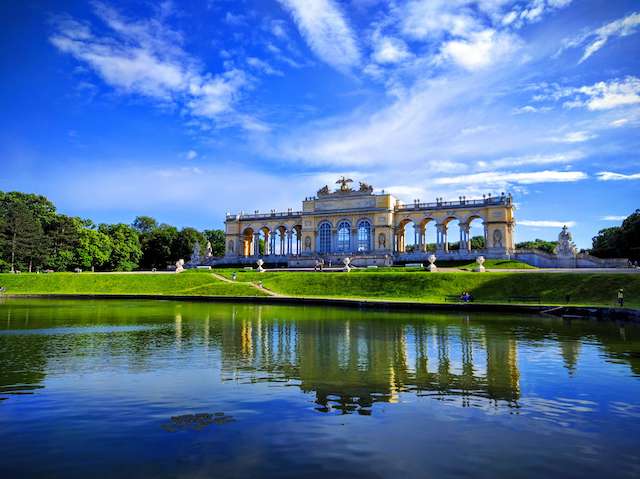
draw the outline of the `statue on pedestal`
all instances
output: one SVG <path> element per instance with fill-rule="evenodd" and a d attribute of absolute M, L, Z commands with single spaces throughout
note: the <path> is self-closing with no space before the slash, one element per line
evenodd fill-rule
<path fill-rule="evenodd" d="M 184 263 L 185 263 L 184 259 L 181 259 L 177 261 L 175 265 L 175 272 L 178 273 L 184 271 Z"/>
<path fill-rule="evenodd" d="M 339 184 L 340 186 L 338 191 L 343 192 L 348 192 L 352 191 L 352 187 L 348 184 L 353 183 L 353 180 L 342 176 L 337 182 L 336 180 L 336 184 Z"/>
<path fill-rule="evenodd" d="M 577 250 L 575 245 L 572 241 L 572 236 L 568 229 L 565 224 L 558 236 L 558 243 L 555 249 L 554 248 L 554 253 L 559 256 L 570 257 L 575 257 L 577 254 Z"/>
<path fill-rule="evenodd" d="M 206 245 L 206 249 L 205 258 L 210 258 L 213 256 L 212 251 L 212 246 L 210 241 L 207 241 Z"/>
<path fill-rule="evenodd" d="M 198 266 L 201 262 L 200 249 L 200 245 L 198 241 L 196 241 L 193 247 L 193 250 L 189 261 L 189 265 L 194 266 Z"/>

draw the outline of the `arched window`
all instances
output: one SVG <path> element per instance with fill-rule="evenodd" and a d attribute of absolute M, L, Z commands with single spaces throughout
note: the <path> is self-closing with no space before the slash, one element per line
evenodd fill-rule
<path fill-rule="evenodd" d="M 357 247 L 358 252 L 364 252 L 369 251 L 371 243 L 371 226 L 370 222 L 365 220 L 360 222 L 358 226 Z"/>
<path fill-rule="evenodd" d="M 337 250 L 342 252 L 349 251 L 350 247 L 350 238 L 351 234 L 350 225 L 347 221 L 343 221 L 338 224 L 337 233 Z"/>
<path fill-rule="evenodd" d="M 319 228 L 319 253 L 329 253 L 331 250 L 331 225 L 328 223 L 322 223 Z"/>

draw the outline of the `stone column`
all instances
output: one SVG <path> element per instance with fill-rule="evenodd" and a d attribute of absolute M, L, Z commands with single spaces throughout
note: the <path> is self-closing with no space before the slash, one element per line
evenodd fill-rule
<path fill-rule="evenodd" d="M 484 221 L 483 223 L 484 235 L 485 245 L 485 249 L 488 249 L 489 247 L 488 234 L 488 226 Z"/>
<path fill-rule="evenodd" d="M 449 251 L 448 234 L 448 226 L 446 225 L 442 225 L 443 233 L 443 237 L 444 251 L 447 252 Z"/>
<path fill-rule="evenodd" d="M 259 248 L 260 244 L 260 237 L 259 233 L 254 233 L 254 254 L 255 256 L 259 256 L 260 252 Z"/>
<path fill-rule="evenodd" d="M 351 229 L 350 242 L 350 253 L 353 253 L 358 251 L 358 231 L 357 227 L 355 227 Z"/>

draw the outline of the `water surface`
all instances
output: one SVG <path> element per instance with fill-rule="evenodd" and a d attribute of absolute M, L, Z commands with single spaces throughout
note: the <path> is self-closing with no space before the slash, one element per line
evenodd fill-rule
<path fill-rule="evenodd" d="M 639 477 L 640 468 L 640 328 L 636 325 L 509 315 L 375 312 L 333 308 L 265 306 L 154 301 L 5 300 L 0 306 L 0 477 L 367 477 Z"/>

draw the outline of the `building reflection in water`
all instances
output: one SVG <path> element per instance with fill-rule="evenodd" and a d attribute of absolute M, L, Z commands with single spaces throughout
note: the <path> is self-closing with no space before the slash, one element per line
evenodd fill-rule
<path fill-rule="evenodd" d="M 14 302 L 0 309 L 0 401 L 21 394 L 31 394 L 43 387 L 48 374 L 71 370 L 81 364 L 89 368 L 108 357 L 111 364 L 131 371 L 144 372 L 169 366 L 179 370 L 190 367 L 194 360 L 204 360 L 225 381 L 282 383 L 295 386 L 313 397 L 317 411 L 370 414 L 374 404 L 400 402 L 406 394 L 469 406 L 493 405 L 497 407 L 518 408 L 525 402 L 521 397 L 519 360 L 530 364 L 532 351 L 549 352 L 547 366 L 566 369 L 567 379 L 578 374 L 580 355 L 595 349 L 606 361 L 628 364 L 633 375 L 640 376 L 640 345 L 637 325 L 624 325 L 515 316 L 475 315 L 471 318 L 457 315 L 392 313 L 325 308 L 281 307 L 244 305 L 147 302 L 138 309 L 127 302 L 84 303 L 50 302 L 40 307 L 27 303 Z"/>
<path fill-rule="evenodd" d="M 498 401 L 517 408 L 520 392 L 520 376 L 518 368 L 517 340 L 511 335 L 488 332 L 482 324 L 471 326 L 466 321 L 459 324 L 417 321 L 410 323 L 362 317 L 353 319 L 311 318 L 294 321 L 271 316 L 263 321 L 263 308 L 258 306 L 253 320 L 232 310 L 232 321 L 225 324 L 221 344 L 223 378 L 227 380 L 260 381 L 295 381 L 304 392 L 314 393 L 318 411 L 328 412 L 334 410 L 370 414 L 372 405 L 377 402 L 397 402 L 402 392 L 411 392 L 420 396 L 431 396 L 444 400 L 458 400 L 464 405 L 470 405 L 470 398 Z"/>

